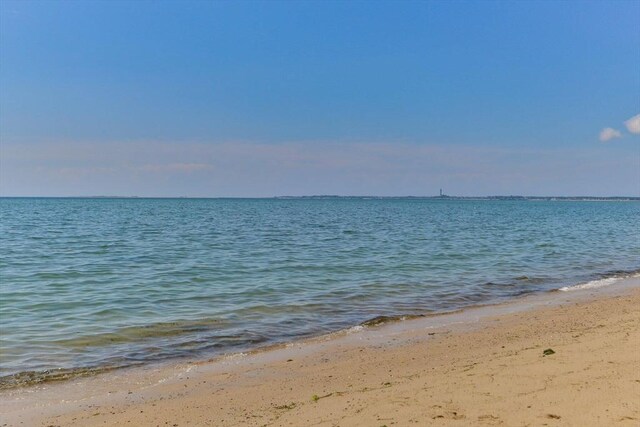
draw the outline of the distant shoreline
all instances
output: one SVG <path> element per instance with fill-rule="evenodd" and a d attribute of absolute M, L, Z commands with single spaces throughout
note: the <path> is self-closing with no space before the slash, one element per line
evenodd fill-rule
<path fill-rule="evenodd" d="M 520 196 L 516 195 L 504 196 L 497 195 L 493 196 L 451 196 L 447 195 L 439 196 L 350 196 L 328 195 L 292 196 L 248 197 L 235 196 L 217 197 L 161 196 L 99 196 L 0 196 L 0 199 L 165 199 L 216 200 L 318 200 L 345 199 L 361 200 L 378 199 L 385 200 L 404 199 L 427 200 L 467 200 L 472 201 L 491 200 L 508 201 L 512 200 L 516 201 L 640 201 L 640 196 Z"/>

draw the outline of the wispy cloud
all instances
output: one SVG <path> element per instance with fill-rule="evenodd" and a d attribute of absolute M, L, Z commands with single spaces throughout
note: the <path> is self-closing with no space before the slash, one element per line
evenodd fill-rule
<path fill-rule="evenodd" d="M 146 172 L 155 172 L 159 173 L 172 172 L 178 172 L 189 173 L 211 169 L 213 167 L 209 164 L 201 163 L 170 163 L 168 164 L 146 164 L 139 167 L 138 166 L 138 170 Z"/>
<path fill-rule="evenodd" d="M 624 122 L 627 129 L 630 133 L 636 134 L 640 134 L 640 114 L 639 114 L 632 117 L 626 121 Z"/>
<path fill-rule="evenodd" d="M 599 195 L 624 194 L 637 195 L 640 166 L 637 156 L 621 155 L 624 146 L 596 146 L 571 149 L 530 149 L 484 146 L 390 143 L 370 143 L 296 142 L 277 144 L 255 143 L 201 143 L 148 141 L 144 142 L 78 143 L 39 143 L 25 144 L 2 142 L 0 161 L 0 195 L 50 195 L 227 196 L 260 196 L 327 194 L 354 195 L 433 195 L 442 187 L 448 194 L 471 195 L 512 194 L 570 195 L 585 194 Z M 607 180 L 602 179 L 596 170 L 607 170 Z"/>
<path fill-rule="evenodd" d="M 605 142 L 615 138 L 619 138 L 623 136 L 622 135 L 619 131 L 609 127 L 602 129 L 599 135 L 599 137 L 600 141 Z"/>

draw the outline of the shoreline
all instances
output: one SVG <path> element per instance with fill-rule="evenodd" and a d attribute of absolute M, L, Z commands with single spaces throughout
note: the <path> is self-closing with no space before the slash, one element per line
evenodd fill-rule
<path fill-rule="evenodd" d="M 336 337 L 359 329 L 421 319 L 454 315 L 468 310 L 487 309 L 491 310 L 502 305 L 516 305 L 526 301 L 540 299 L 549 294 L 553 295 L 558 292 L 572 292 L 578 290 L 585 290 L 611 286 L 618 287 L 622 286 L 629 281 L 640 278 L 640 269 L 635 269 L 608 272 L 585 282 L 583 281 L 553 289 L 523 292 L 509 297 L 498 298 L 492 301 L 474 303 L 446 311 L 437 311 L 411 314 L 381 315 L 370 318 L 359 323 L 343 327 L 333 331 L 314 333 L 308 335 L 270 342 L 264 344 L 211 355 L 199 354 L 120 365 L 101 365 L 72 368 L 62 368 L 43 371 L 25 371 L 10 375 L 0 377 L 0 392 L 40 386 L 45 386 L 55 383 L 71 381 L 111 372 L 125 370 L 150 368 L 185 363 L 192 363 L 213 362 L 240 355 L 250 355 L 273 350 L 292 345 L 329 337 Z"/>
<path fill-rule="evenodd" d="M 492 301 L 474 303 L 447 311 L 442 311 L 375 316 L 359 323 L 347 326 L 333 331 L 314 333 L 306 336 L 294 337 L 290 339 L 276 341 L 259 345 L 211 355 L 201 354 L 133 363 L 128 365 L 101 365 L 73 368 L 63 368 L 44 371 L 26 371 L 11 375 L 0 377 L 0 395 L 5 391 L 18 390 L 24 388 L 48 386 L 56 383 L 72 381 L 112 372 L 127 371 L 134 369 L 152 368 L 190 363 L 216 362 L 241 355 L 251 355 L 273 350 L 292 345 L 301 344 L 343 335 L 359 329 L 415 320 L 455 315 L 470 310 L 485 309 L 492 310 L 504 305 L 516 305 L 545 298 L 545 295 L 555 295 L 559 293 L 605 288 L 617 289 L 636 279 L 640 279 L 640 270 L 636 269 L 607 272 L 596 278 L 553 289 L 528 291 L 508 297 L 498 298 Z"/>
<path fill-rule="evenodd" d="M 560 390 L 548 390 L 547 383 L 530 376 L 529 368 L 560 368 L 548 360 L 561 361 L 560 367 L 570 369 L 573 383 L 593 399 L 608 400 L 612 385 L 624 390 L 618 406 L 600 406 L 602 416 L 613 408 L 632 423 L 640 418 L 640 378 L 633 377 L 633 368 L 640 366 L 640 340 L 638 304 L 640 300 L 640 279 L 633 277 L 607 287 L 530 295 L 493 306 L 481 306 L 453 313 L 343 331 L 234 356 L 212 360 L 124 369 L 90 377 L 0 391 L 0 402 L 4 408 L 0 425 L 110 425 L 130 422 L 136 425 L 210 425 L 294 425 L 316 423 L 323 425 L 376 425 L 407 424 L 413 419 L 458 425 L 538 422 L 569 424 L 593 420 L 595 407 L 585 406 L 580 413 L 567 406 L 573 394 L 559 398 Z M 517 385 L 523 388 L 510 398 L 551 393 L 564 403 L 551 412 L 531 418 L 523 408 L 492 414 L 480 414 L 481 410 L 497 409 L 495 398 Z M 612 379 L 583 378 L 595 365 L 604 373 L 628 371 L 628 385 L 620 375 Z M 464 394 L 470 388 L 455 385 L 478 379 L 474 386 L 486 390 L 474 400 Z M 495 380 L 503 370 L 511 372 L 515 384 L 506 383 L 496 389 Z M 618 336 L 628 341 L 626 347 L 616 340 L 608 348 L 596 345 Z M 423 396 L 430 384 L 438 384 L 439 392 Z M 546 357 L 541 353 L 549 346 L 557 353 Z M 565 361 L 567 350 L 580 357 Z M 546 380 L 553 382 L 563 376 L 557 372 Z M 383 407 L 389 414 L 389 420 L 381 416 Z M 522 357 L 532 364 L 522 366 Z"/>

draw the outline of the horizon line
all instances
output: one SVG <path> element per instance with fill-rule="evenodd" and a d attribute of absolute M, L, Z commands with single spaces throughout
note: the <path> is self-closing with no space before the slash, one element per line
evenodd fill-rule
<path fill-rule="evenodd" d="M 281 199 L 286 198 L 290 199 L 305 198 L 368 198 L 389 199 L 408 198 L 431 199 L 494 199 L 498 198 L 539 199 L 625 199 L 640 200 L 640 196 L 618 195 L 601 196 L 583 195 L 576 196 L 568 195 L 518 195 L 514 194 L 508 195 L 401 195 L 346 195 L 324 194 L 314 194 L 310 195 L 285 195 L 263 196 L 147 196 L 103 195 L 47 196 L 43 195 L 13 196 L 0 195 L 1 199 L 18 198 L 43 198 L 66 199 Z"/>

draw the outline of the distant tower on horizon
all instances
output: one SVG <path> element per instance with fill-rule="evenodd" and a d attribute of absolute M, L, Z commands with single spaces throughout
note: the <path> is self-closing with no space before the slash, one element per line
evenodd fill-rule
<path fill-rule="evenodd" d="M 440 197 L 444 196 L 443 195 L 443 192 L 441 188 L 440 190 Z"/>

